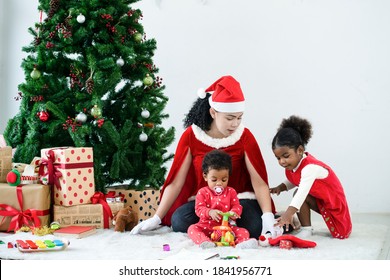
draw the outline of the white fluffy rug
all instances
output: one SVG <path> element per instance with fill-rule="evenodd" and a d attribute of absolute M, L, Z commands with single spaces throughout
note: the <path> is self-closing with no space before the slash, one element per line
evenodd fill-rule
<path fill-rule="evenodd" d="M 294 248 L 290 250 L 272 247 L 253 249 L 240 249 L 228 247 L 220 247 L 204 250 L 195 245 L 186 234 L 172 232 L 170 228 L 164 227 L 146 235 L 132 235 L 128 233 L 119 233 L 112 230 L 98 230 L 96 234 L 80 239 L 71 239 L 69 247 L 62 251 L 30 253 L 21 253 L 17 248 L 7 249 L 7 243 L 20 239 L 24 240 L 29 239 L 57 239 L 50 235 L 42 236 L 34 236 L 30 233 L 22 233 L 12 234 L 0 233 L 0 238 L 5 244 L 0 244 L 0 259 L 36 260 L 156 260 L 202 260 L 217 254 L 222 257 L 231 256 L 238 256 L 243 260 L 365 260 L 374 260 L 378 258 L 389 234 L 389 227 L 382 225 L 374 225 L 354 224 L 351 236 L 345 240 L 339 240 L 331 237 L 324 223 L 319 222 L 314 224 L 315 233 L 311 240 L 317 243 L 316 248 L 306 249 Z M 163 244 L 168 244 L 170 248 L 169 252 L 163 250 Z"/>

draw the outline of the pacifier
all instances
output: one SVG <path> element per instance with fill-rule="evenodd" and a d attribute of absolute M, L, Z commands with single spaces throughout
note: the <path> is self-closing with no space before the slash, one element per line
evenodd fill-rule
<path fill-rule="evenodd" d="M 216 186 L 215 188 L 214 186 L 214 190 L 217 195 L 219 195 L 223 192 L 223 188 L 219 186 Z"/>

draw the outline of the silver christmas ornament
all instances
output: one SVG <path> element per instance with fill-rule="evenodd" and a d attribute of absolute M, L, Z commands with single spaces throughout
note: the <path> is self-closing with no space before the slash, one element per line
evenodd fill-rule
<path fill-rule="evenodd" d="M 146 133 L 142 132 L 139 137 L 139 140 L 143 142 L 147 141 L 148 137 Z"/>
<path fill-rule="evenodd" d="M 77 19 L 76 17 L 77 22 L 81 24 L 85 22 L 85 20 L 86 20 L 84 15 L 80 13 L 77 17 Z"/>
<path fill-rule="evenodd" d="M 81 123 L 85 123 L 87 120 L 87 115 L 85 113 L 81 112 L 76 116 L 76 121 L 77 121 Z"/>
<path fill-rule="evenodd" d="M 147 110 L 145 109 L 141 112 L 141 116 L 144 118 L 149 118 L 150 114 L 151 113 Z"/>
<path fill-rule="evenodd" d="M 121 67 L 123 66 L 125 62 L 124 61 L 121 57 L 117 59 L 116 64 Z"/>

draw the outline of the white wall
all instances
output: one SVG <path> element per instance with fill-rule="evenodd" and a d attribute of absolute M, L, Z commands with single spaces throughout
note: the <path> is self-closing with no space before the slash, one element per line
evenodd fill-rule
<path fill-rule="evenodd" d="M 135 5 L 143 11 L 144 17 L 143 23 L 147 37 L 157 39 L 158 47 L 154 59 L 166 86 L 166 95 L 170 98 L 166 111 L 171 116 L 164 125 L 177 127 L 177 139 L 170 149 L 173 153 L 182 130 L 182 119 L 196 97 L 197 88 L 208 86 L 222 75 L 231 74 L 240 81 L 248 102 L 243 121 L 258 139 L 268 168 L 271 186 L 278 184 L 284 177 L 284 171 L 277 163 L 270 148 L 271 141 L 282 118 L 295 114 L 308 118 L 313 123 L 314 135 L 307 148 L 315 156 L 332 166 L 343 183 L 352 212 L 390 212 L 390 188 L 384 175 L 388 173 L 390 152 L 385 141 L 390 138 L 390 118 L 387 108 L 390 104 L 390 16 L 390 1 L 382 0 L 235 0 L 145 0 Z M 1 34 L 1 42 L 7 44 L 1 58 L 2 64 L 6 58 L 5 70 L 1 71 L 2 98 L 0 106 L 1 115 L 0 132 L 6 127 L 3 117 L 10 117 L 18 110 L 18 104 L 13 99 L 17 92 L 17 85 L 24 79 L 20 67 L 21 57 L 20 48 L 31 40 L 26 28 L 39 20 L 34 1 L 14 0 L 7 4 L 4 20 L 12 28 Z M 290 193 L 275 198 L 278 210 L 282 210 L 289 202 Z"/>

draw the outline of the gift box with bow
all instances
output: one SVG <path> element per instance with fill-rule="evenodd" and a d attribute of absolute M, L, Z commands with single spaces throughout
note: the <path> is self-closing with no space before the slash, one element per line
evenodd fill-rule
<path fill-rule="evenodd" d="M 87 204 L 72 206 L 62 206 L 54 205 L 54 221 L 58 222 L 62 227 L 74 225 L 87 225 L 96 226 L 96 228 L 109 228 L 113 227 L 112 220 L 113 216 L 120 210 L 125 207 L 123 202 L 108 203 L 107 198 L 113 197 L 113 193 L 104 194 L 101 192 L 95 192 L 91 198 L 91 204 Z"/>
<path fill-rule="evenodd" d="M 50 187 L 46 185 L 35 184 L 14 186 L 9 186 L 11 185 L 0 183 L 0 231 L 17 231 L 23 226 L 28 226 L 31 228 L 40 227 L 49 225 L 50 219 Z"/>
<path fill-rule="evenodd" d="M 69 147 L 41 149 L 41 159 L 39 172 L 40 178 L 43 184 L 47 184 L 53 186 L 53 199 L 55 205 L 68 206 L 87 204 L 91 203 L 91 197 L 95 191 L 93 160 L 93 152 L 92 148 L 84 147 L 80 148 Z"/>

